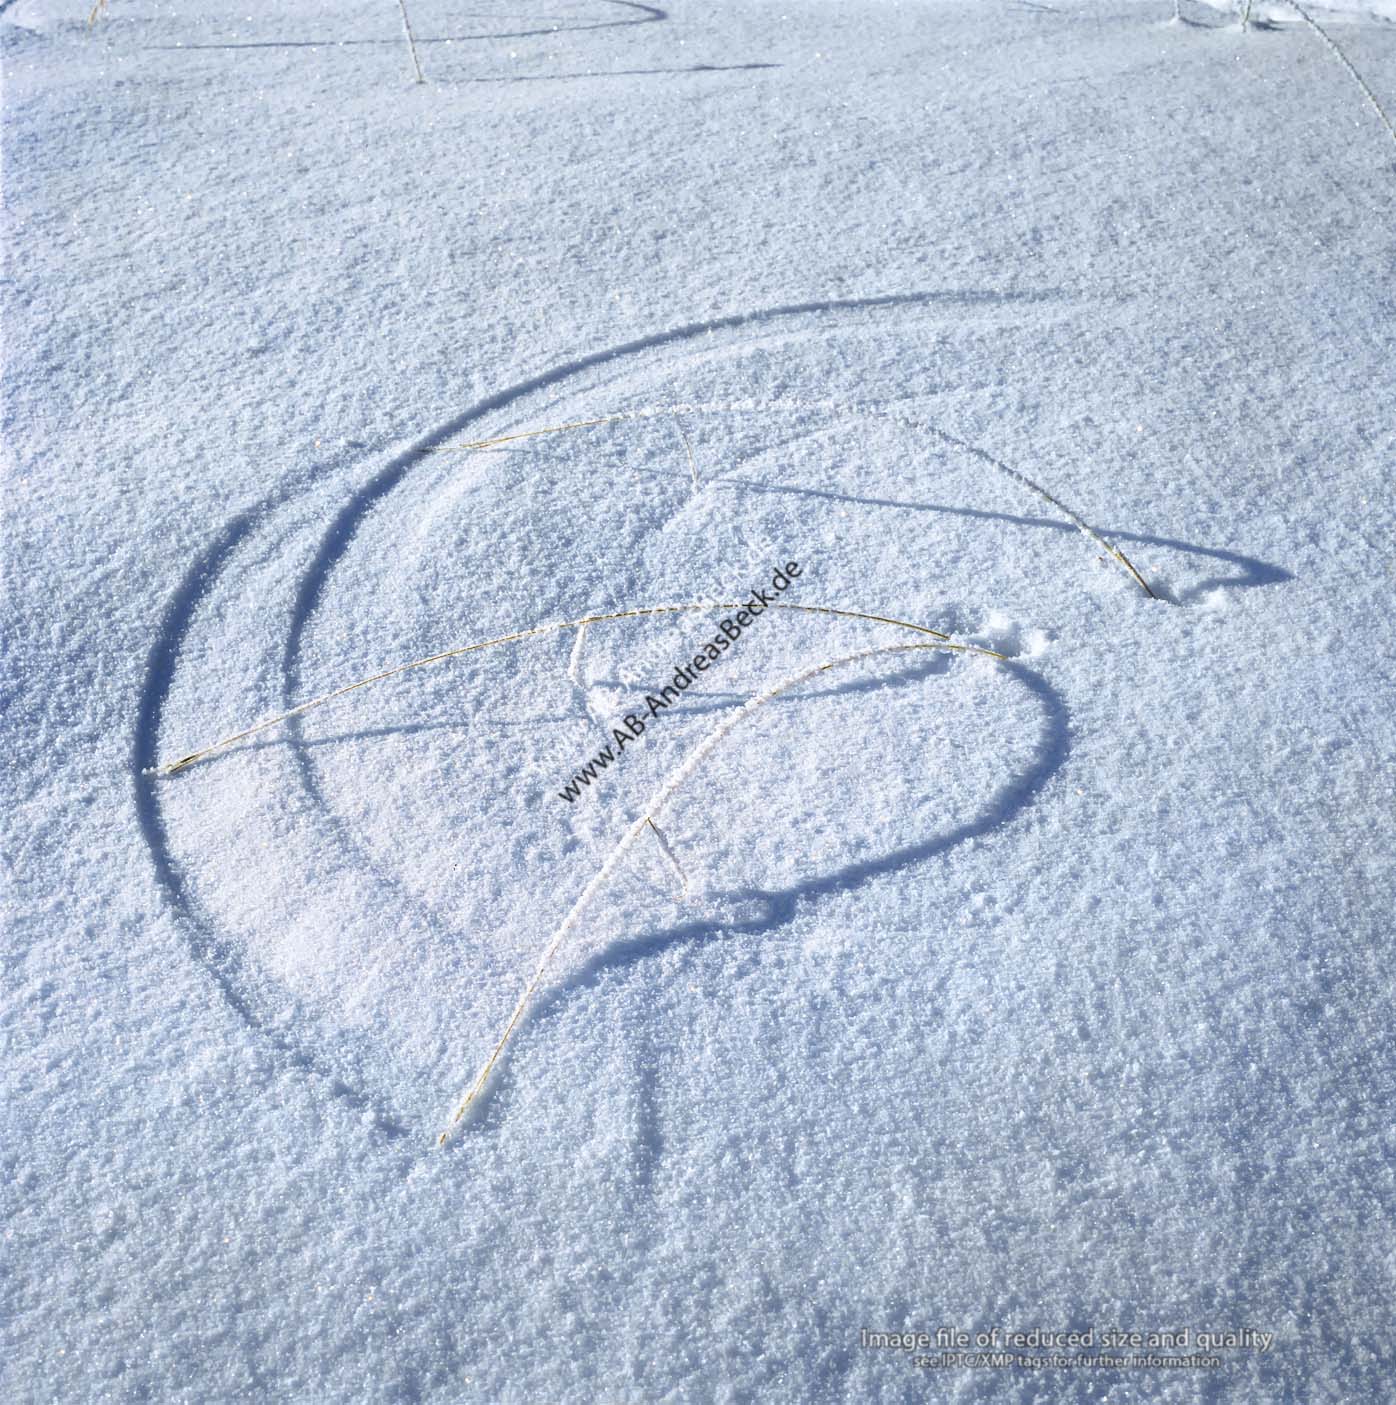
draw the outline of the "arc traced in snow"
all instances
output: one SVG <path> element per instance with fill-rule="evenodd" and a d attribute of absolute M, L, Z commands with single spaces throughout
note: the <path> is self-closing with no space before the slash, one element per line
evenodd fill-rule
<path fill-rule="evenodd" d="M 1151 599 L 1160 599 L 1127 557 L 1063 502 L 1026 475 L 981 448 L 931 424 L 869 406 L 838 402 L 781 398 L 767 401 L 759 400 L 725 403 L 713 402 L 651 406 L 609 413 L 588 419 L 512 432 L 501 436 L 440 446 L 428 452 L 442 453 L 482 451 L 522 439 L 630 421 L 691 414 L 738 414 L 769 413 L 793 409 L 879 420 L 928 436 L 953 449 L 970 455 L 1043 500 L 1116 561 Z"/>
<path fill-rule="evenodd" d="M 930 643 L 885 645 L 854 653 L 801 670 L 753 698 L 720 724 L 674 769 L 644 807 L 642 815 L 629 826 L 596 873 L 590 879 L 544 949 L 535 970 L 495 1046 L 439 1136 L 437 1145 L 445 1145 L 485 1086 L 492 1071 L 540 985 L 550 963 L 637 837 L 642 833 L 703 760 L 736 726 L 777 696 L 823 672 L 888 654 L 927 650 L 938 650 L 984 656 L 1005 663 L 1004 655 L 976 646 L 939 641 Z"/>

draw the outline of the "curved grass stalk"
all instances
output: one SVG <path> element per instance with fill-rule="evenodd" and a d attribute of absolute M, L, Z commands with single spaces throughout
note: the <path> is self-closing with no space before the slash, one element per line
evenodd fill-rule
<path fill-rule="evenodd" d="M 585 420 L 535 428 L 485 439 L 438 446 L 429 452 L 440 453 L 483 451 L 529 438 L 616 423 L 687 414 L 716 413 L 761 413 L 794 409 L 811 410 L 883 421 L 933 438 L 956 451 L 970 455 L 1043 500 L 1123 568 L 1150 599 L 1160 599 L 1126 555 L 1089 525 L 1083 518 L 1038 483 L 986 451 L 931 424 L 871 407 L 824 401 L 783 399 L 772 401 L 660 405 L 615 412 Z"/>
<path fill-rule="evenodd" d="M 1296 0 L 1286 0 L 1310 29 L 1314 31 L 1348 72 L 1374 109 L 1393 140 L 1396 141 L 1396 127 L 1371 88 L 1337 43 Z"/>
<path fill-rule="evenodd" d="M 263 720 L 170 762 L 154 767 L 155 774 L 169 776 L 185 769 L 213 754 L 365 687 L 410 671 L 477 651 L 541 635 L 575 628 L 582 632 L 590 624 L 669 613 L 741 609 L 742 605 L 715 602 L 669 604 L 587 616 L 581 619 L 548 623 L 487 640 L 468 644 L 390 667 L 301 703 L 274 717 Z M 828 615 L 892 625 L 931 636 L 940 641 L 947 641 L 949 636 L 927 627 L 891 617 L 825 606 L 771 602 L 773 609 Z"/>
<path fill-rule="evenodd" d="M 589 880 L 543 951 L 533 973 L 494 1048 L 438 1138 L 438 1146 L 444 1145 L 480 1094 L 539 987 L 554 956 L 635 841 L 648 827 L 657 830 L 653 819 L 711 751 L 744 720 L 774 698 L 821 673 L 887 654 L 926 650 L 938 650 L 980 655 L 1004 662 L 1006 657 L 988 649 L 940 640 L 936 642 L 885 645 L 861 651 L 815 665 L 790 676 L 750 700 L 711 731 L 667 777 L 643 809 L 641 817 L 631 824 L 593 877 Z"/>

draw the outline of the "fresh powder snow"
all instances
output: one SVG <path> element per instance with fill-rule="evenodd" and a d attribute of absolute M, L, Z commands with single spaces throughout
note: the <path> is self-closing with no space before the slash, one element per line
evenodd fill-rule
<path fill-rule="evenodd" d="M 1396 981 L 1396 634 L 1392 622 L 1396 437 L 1396 1 L 1080 0 L 326 0 L 244 7 L 185 0 L 0 0 L 4 221 L 4 1167 L 0 1398 L 18 1402 L 1382 1401 L 1396 1398 Z"/>

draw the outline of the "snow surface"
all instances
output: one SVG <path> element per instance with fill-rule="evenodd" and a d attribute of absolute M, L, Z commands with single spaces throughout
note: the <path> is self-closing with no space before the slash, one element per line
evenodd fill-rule
<path fill-rule="evenodd" d="M 1302 6 L 1297 6 L 1288 0 L 1250 0 L 1248 13 L 1247 0 L 1181 0 L 1180 13 L 1187 16 L 1197 8 L 1205 7 L 1238 21 L 1245 17 L 1252 23 L 1304 23 L 1303 13 L 1326 22 L 1361 24 L 1376 19 L 1396 19 L 1396 0 L 1367 0 L 1357 8 L 1340 0 L 1303 0 Z"/>
<path fill-rule="evenodd" d="M 81 3 L 9 0 L 2 8 L 5 220 L 5 1029 L 3 1397 L 23 1401 L 1391 1400 L 1396 1190 L 1393 1041 L 1393 454 L 1396 147 L 1345 70 L 1304 26 L 1173 25 L 1171 0 L 971 3 L 411 0 L 426 85 L 416 85 L 391 0 L 310 0 L 282 9 L 114 0 L 89 33 Z M 830 616 L 770 615 L 575 805 L 556 794 L 621 716 L 715 632 L 721 611 L 592 626 L 570 683 L 567 631 L 403 675 L 166 779 L 144 770 L 377 668 L 535 624 L 676 601 L 738 600 L 792 558 L 804 568 L 788 599 L 897 616 L 1006 653 L 1009 663 L 925 651 L 823 675 L 743 721 L 661 817 L 692 890 L 683 897 L 658 845 L 636 844 L 552 968 L 477 1111 L 445 1151 L 434 1142 L 561 918 L 667 772 L 744 698 L 807 664 L 913 636 Z M 1270 1350 L 1229 1349 L 1217 1370 L 916 1369 L 906 1352 L 862 1348 L 859 1331 L 1080 1327 L 1273 1331 Z M 1396 109 L 1396 33 L 1388 0 L 1333 16 L 1332 32 L 1389 112 Z M 1165 599 L 1153 601 L 1044 500 L 911 421 L 957 437 L 1037 481 L 1124 550 Z M 710 406 L 455 454 L 434 448 L 641 406 Z"/>

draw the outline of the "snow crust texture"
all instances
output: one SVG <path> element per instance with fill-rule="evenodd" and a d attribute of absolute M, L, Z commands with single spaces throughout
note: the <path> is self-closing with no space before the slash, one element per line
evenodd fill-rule
<path fill-rule="evenodd" d="M 317 0 L 281 9 L 113 0 L 89 30 L 81 4 L 3 3 L 4 411 L 4 1172 L 0 1395 L 18 1401 L 1378 1401 L 1393 1380 L 1393 786 L 1396 758 L 1391 591 L 1396 148 L 1348 74 L 1301 24 L 1233 25 L 1219 6 L 1172 24 L 1172 0 L 981 4 L 410 0 L 422 85 L 389 0 Z M 646 705 L 787 562 L 802 569 L 781 599 L 898 618 L 1001 655 L 893 653 L 814 678 L 744 718 L 665 804 L 662 843 L 635 842 L 563 949 L 460 1137 L 436 1150 L 444 1119 L 494 1043 L 552 931 L 667 775 L 745 700 L 814 663 L 916 638 L 892 625 L 791 611 L 759 615 L 670 708 Z M 1261 1331 L 1199 1369 L 925 1365 L 863 1332 Z M 687 602 L 714 608 L 611 621 L 507 644 L 382 681 L 167 777 L 159 764 L 382 668 L 536 624 Z M 1396 109 L 1396 6 L 1309 3 L 1388 112 Z M 1041 486 L 1129 556 L 1155 599 L 1058 509 L 984 456 Z M 459 445 L 656 406 L 681 407 L 468 451 Z M 580 789 L 575 777 L 635 714 L 647 726 Z"/>

